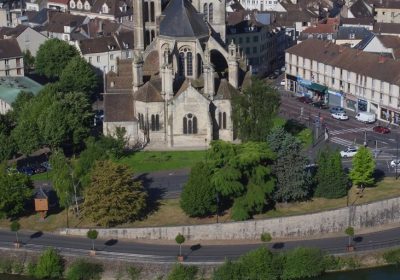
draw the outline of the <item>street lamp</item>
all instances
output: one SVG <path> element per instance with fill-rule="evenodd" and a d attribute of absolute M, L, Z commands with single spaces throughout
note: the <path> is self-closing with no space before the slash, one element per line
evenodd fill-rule
<path fill-rule="evenodd" d="M 219 215 L 219 195 L 217 191 L 216 196 L 217 207 L 216 210 L 216 222 L 219 223 L 218 217 Z"/>
<path fill-rule="evenodd" d="M 398 178 L 398 174 L 399 152 L 399 137 L 400 136 L 396 135 L 396 161 L 394 167 L 395 165 L 395 175 L 396 173 L 395 177 L 397 181 Z"/>

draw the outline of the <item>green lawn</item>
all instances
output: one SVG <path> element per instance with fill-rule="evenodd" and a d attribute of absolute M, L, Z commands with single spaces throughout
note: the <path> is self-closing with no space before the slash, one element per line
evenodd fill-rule
<path fill-rule="evenodd" d="M 196 163 L 204 159 L 205 159 L 205 151 L 170 151 L 166 152 L 154 151 L 145 151 L 141 152 L 136 152 L 117 161 L 120 163 L 126 164 L 133 169 L 135 173 L 148 172 L 158 171 L 165 170 L 173 170 L 185 168 L 191 168 Z"/>

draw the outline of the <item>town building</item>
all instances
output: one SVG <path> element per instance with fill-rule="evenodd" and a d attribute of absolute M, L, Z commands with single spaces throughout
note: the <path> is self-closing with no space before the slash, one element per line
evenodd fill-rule
<path fill-rule="evenodd" d="M 23 55 L 16 39 L 12 38 L 10 39 L 0 39 L 0 77 L 7 76 L 24 76 L 24 70 Z"/>
<path fill-rule="evenodd" d="M 117 128 L 124 129 L 131 145 L 139 143 L 147 145 L 151 148 L 198 147 L 207 147 L 212 140 L 219 139 L 231 142 L 236 138 L 233 131 L 231 98 L 239 93 L 241 87 L 249 78 L 246 64 L 240 58 L 237 45 L 226 42 L 225 9 L 225 0 L 210 0 L 206 2 L 198 0 L 170 0 L 164 9 L 160 1 L 150 2 L 150 16 L 146 15 L 148 10 L 144 8 L 148 1 L 138 0 L 134 2 L 134 59 L 118 61 L 117 72 L 109 72 L 106 77 L 106 92 L 104 96 L 104 116 L 103 131 L 105 135 L 115 135 Z M 153 22 L 156 28 L 154 31 L 146 21 Z"/>
<path fill-rule="evenodd" d="M 396 60 L 400 60 L 400 37 L 396 36 L 386 35 L 373 35 L 365 39 L 355 46 L 355 48 L 362 50 L 366 52 L 370 52 L 382 55 L 384 55 Z"/>
<path fill-rule="evenodd" d="M 379 0 L 374 3 L 375 18 L 377 22 L 390 23 L 400 23 L 400 1 L 390 0 Z"/>
<path fill-rule="evenodd" d="M 342 106 L 348 110 L 372 112 L 376 114 L 378 119 L 400 125 L 400 61 L 391 59 L 384 56 L 338 45 L 324 41 L 311 39 L 303 42 L 286 50 L 286 77 L 287 81 L 286 88 L 299 94 L 326 101 L 333 106 Z"/>

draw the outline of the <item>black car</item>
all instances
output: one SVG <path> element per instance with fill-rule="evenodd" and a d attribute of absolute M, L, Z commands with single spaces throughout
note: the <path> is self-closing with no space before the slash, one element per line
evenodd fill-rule
<path fill-rule="evenodd" d="M 322 109 L 329 109 L 329 106 L 322 101 L 316 101 L 318 102 L 313 102 L 312 105 L 317 108 Z"/>

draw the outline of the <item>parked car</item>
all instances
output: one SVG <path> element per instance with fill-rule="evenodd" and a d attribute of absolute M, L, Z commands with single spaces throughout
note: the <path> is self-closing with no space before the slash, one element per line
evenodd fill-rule
<path fill-rule="evenodd" d="M 376 115 L 374 113 L 366 112 L 359 112 L 356 116 L 355 118 L 359 121 L 366 123 L 374 123 L 376 120 Z"/>
<path fill-rule="evenodd" d="M 337 106 L 335 106 L 331 108 L 330 111 L 332 113 L 345 113 L 345 111 L 343 107 Z"/>
<path fill-rule="evenodd" d="M 18 172 L 21 173 L 22 173 L 26 175 L 31 176 L 35 174 L 34 171 L 34 169 L 28 166 L 24 166 L 24 167 L 17 168 Z"/>
<path fill-rule="evenodd" d="M 337 112 L 339 113 L 333 113 L 331 114 L 332 118 L 340 120 L 348 120 L 349 118 L 346 113 L 342 112 Z"/>
<path fill-rule="evenodd" d="M 390 162 L 390 166 L 393 168 L 400 169 L 400 159 L 395 159 Z"/>
<path fill-rule="evenodd" d="M 358 149 L 357 147 L 349 147 L 345 150 L 340 152 L 341 157 L 344 158 L 352 157 L 357 153 Z"/>
<path fill-rule="evenodd" d="M 318 102 L 313 102 L 312 105 L 317 108 L 322 109 L 329 109 L 329 106 L 325 103 L 322 101 L 316 101 Z"/>
<path fill-rule="evenodd" d="M 285 86 L 286 84 L 286 79 L 282 79 L 280 83 L 281 86 Z"/>
<path fill-rule="evenodd" d="M 313 101 L 310 97 L 304 96 L 300 96 L 302 97 L 298 97 L 297 100 L 303 103 L 307 104 L 311 104 Z"/>
<path fill-rule="evenodd" d="M 373 129 L 373 131 L 381 134 L 386 134 L 390 133 L 390 129 L 388 127 L 380 126 L 375 126 Z"/>

